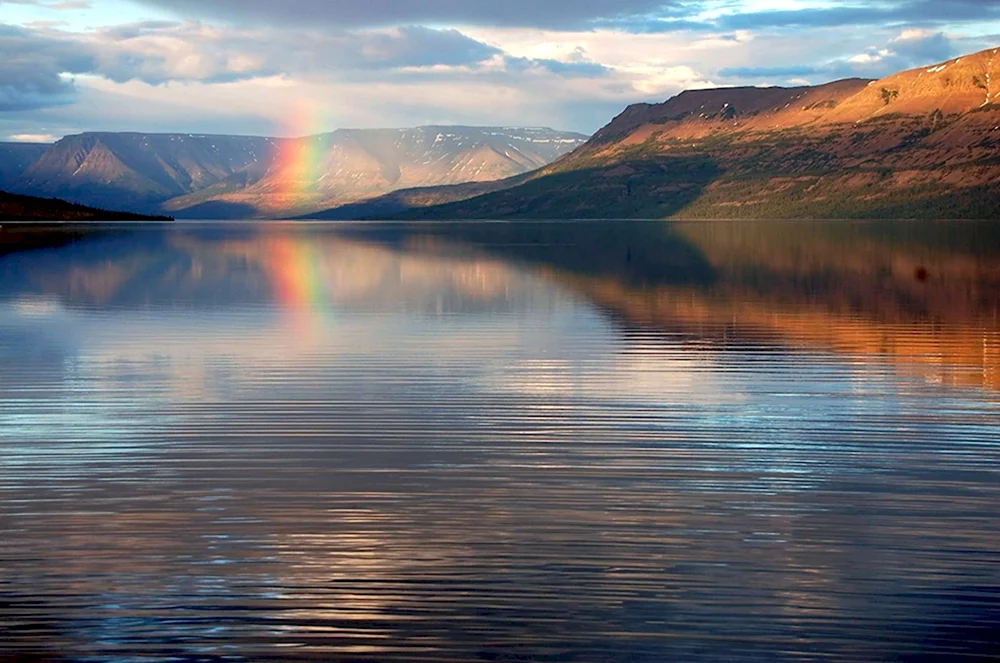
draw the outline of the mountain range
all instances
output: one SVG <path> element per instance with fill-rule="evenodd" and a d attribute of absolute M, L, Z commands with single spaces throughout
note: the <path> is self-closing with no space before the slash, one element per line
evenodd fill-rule
<path fill-rule="evenodd" d="M 584 143 L 586 136 L 546 129 L 441 126 L 382 130 L 340 130 L 327 134 L 293 139 L 185 134 L 88 133 L 66 137 L 52 145 L 0 144 L 0 189 L 36 196 L 56 196 L 84 205 L 193 218 L 274 218 L 307 213 L 370 198 L 402 188 L 498 180 L 535 170 Z"/>
<path fill-rule="evenodd" d="M 632 105 L 571 154 L 532 173 L 478 187 L 447 187 L 395 192 L 354 207 L 356 216 L 450 219 L 511 218 L 824 218 L 879 217 L 992 218 L 1000 216 L 1000 49 L 992 49 L 932 66 L 904 72 L 879 80 L 848 79 L 814 87 L 727 88 L 687 91 L 663 103 Z M 336 209 L 318 215 L 322 218 L 340 218 L 346 210 Z"/>
<path fill-rule="evenodd" d="M 87 205 L 188 218 L 415 218 L 419 219 L 548 218 L 843 218 L 885 217 L 990 218 L 1000 216 L 1000 48 L 897 74 L 881 80 L 848 79 L 817 86 L 723 88 L 687 91 L 662 103 L 632 105 L 592 137 L 544 129 L 444 127 L 380 130 L 347 130 L 297 139 L 174 134 L 90 133 L 67 137 L 51 146 L 0 144 L 0 188 L 29 195 L 56 196 Z"/>

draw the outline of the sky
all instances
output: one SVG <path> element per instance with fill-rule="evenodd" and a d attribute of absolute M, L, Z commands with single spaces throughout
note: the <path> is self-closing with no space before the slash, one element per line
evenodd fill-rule
<path fill-rule="evenodd" d="M 874 78 L 1000 45 L 1000 0 L 280 0 L 0 0 L 0 140 L 51 141 L 83 130 L 245 134 L 287 136 L 315 134 L 340 128 L 405 127 L 432 124 L 539 126 L 591 134 L 633 102 L 660 102 L 686 89 L 746 85 L 805 85 L 853 76 Z"/>

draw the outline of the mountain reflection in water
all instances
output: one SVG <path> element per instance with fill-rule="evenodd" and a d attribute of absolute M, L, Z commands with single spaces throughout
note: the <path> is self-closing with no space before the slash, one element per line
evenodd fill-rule
<path fill-rule="evenodd" d="M 139 661 L 337 660 L 342 661 L 987 660 L 1000 654 L 999 386 L 1000 225 L 988 223 L 602 223 L 129 227 L 54 249 L 9 254 L 0 265 L 0 660 Z"/>

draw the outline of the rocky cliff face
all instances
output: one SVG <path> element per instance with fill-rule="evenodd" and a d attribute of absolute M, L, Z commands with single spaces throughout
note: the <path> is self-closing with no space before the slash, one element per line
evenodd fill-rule
<path fill-rule="evenodd" d="M 662 104 L 640 104 L 627 109 L 577 151 L 505 190 L 420 213 L 426 216 L 464 217 L 544 216 L 821 217 L 912 216 L 967 217 L 1000 215 L 1000 49 L 993 49 L 937 65 L 901 73 L 879 81 L 849 79 L 815 87 L 790 88 L 730 88 L 686 92 Z"/>
<path fill-rule="evenodd" d="M 586 137 L 544 129 L 441 127 L 426 127 L 408 130 L 345 130 L 323 135 L 294 139 L 176 134 L 91 133 L 68 137 L 55 144 L 22 173 L 12 186 L 17 192 L 66 198 L 73 201 L 108 208 L 160 211 L 186 216 L 231 217 L 288 216 L 376 196 L 401 188 L 486 181 L 517 175 L 545 165 L 583 143 Z"/>

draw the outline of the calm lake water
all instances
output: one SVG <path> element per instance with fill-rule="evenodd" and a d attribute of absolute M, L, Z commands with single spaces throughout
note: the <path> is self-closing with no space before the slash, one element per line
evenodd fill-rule
<path fill-rule="evenodd" d="M 126 226 L 61 247 L 0 256 L 0 661 L 550 661 L 554 662 L 990 660 L 1000 657 L 1000 223 L 608 223 Z"/>

